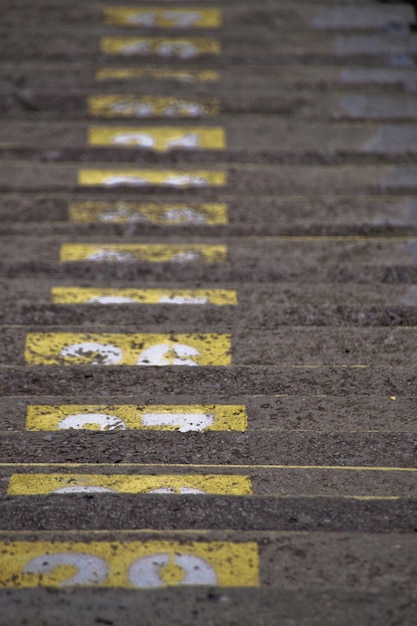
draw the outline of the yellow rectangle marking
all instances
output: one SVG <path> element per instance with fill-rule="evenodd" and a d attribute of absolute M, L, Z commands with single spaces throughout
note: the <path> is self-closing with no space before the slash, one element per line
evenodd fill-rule
<path fill-rule="evenodd" d="M 182 585 L 205 585 L 225 587 L 259 587 L 259 560 L 257 544 L 253 542 L 240 543 L 224 542 L 134 541 L 126 540 L 122 542 L 108 541 L 75 542 L 71 541 L 21 541 L 0 543 L 1 564 L 0 575 L 0 588 L 15 588 L 49 586 L 62 588 L 71 586 L 108 588 L 149 589 Z"/>
<path fill-rule="evenodd" d="M 220 10 L 213 8 L 204 8 L 194 7 L 187 9 L 170 8 L 172 7 L 154 9 L 149 7 L 140 9 L 127 7 L 104 7 L 105 23 L 109 25 L 129 26 L 147 28 L 218 28 L 222 22 L 222 16 Z"/>
<path fill-rule="evenodd" d="M 190 262 L 217 263 L 225 262 L 227 258 L 227 247 L 223 245 L 199 244 L 62 244 L 60 254 L 60 262 L 80 262 L 84 261 L 107 262 L 127 262 L 142 261 L 159 263 L 174 262 L 182 264 Z"/>
<path fill-rule="evenodd" d="M 219 289 L 203 290 L 161 289 L 128 289 L 94 288 L 62 287 L 52 287 L 52 302 L 59 304 L 101 304 L 105 305 L 112 304 L 163 304 L 186 305 L 199 305 L 210 304 L 220 306 L 237 304 L 237 296 L 236 291 Z"/>
<path fill-rule="evenodd" d="M 184 70 L 149 68 L 101 68 L 96 73 L 95 79 L 99 81 L 139 79 L 174 80 L 181 82 L 191 83 L 196 82 L 211 82 L 220 80 L 220 72 L 216 70 Z"/>
<path fill-rule="evenodd" d="M 88 129 L 88 144 L 94 146 L 134 147 L 142 148 L 157 152 L 165 152 L 177 149 L 185 149 L 220 150 L 225 148 L 225 132 L 223 128 L 217 127 L 210 128 L 192 127 L 116 127 L 94 126 Z"/>
<path fill-rule="evenodd" d="M 89 97 L 87 101 L 88 109 L 89 114 L 96 117 L 108 117 L 112 118 L 119 117 L 142 118 L 163 117 L 174 118 L 178 117 L 183 118 L 195 118 L 206 117 L 216 115 L 219 111 L 219 102 L 217 98 L 198 99 L 167 97 L 145 96 L 140 96 L 120 94 L 121 95 L 97 95 Z"/>
<path fill-rule="evenodd" d="M 26 337 L 25 359 L 28 365 L 95 365 L 158 366 L 227 366 L 231 364 L 231 337 L 227 334 L 147 334 L 86 333 L 28 333 Z"/>
<path fill-rule="evenodd" d="M 221 51 L 221 47 L 219 41 L 214 39 L 201 37 L 103 37 L 100 42 L 100 52 L 107 55 L 137 56 L 156 56 L 167 59 L 174 58 L 185 60 L 195 59 L 203 55 L 219 55 Z"/>
<path fill-rule="evenodd" d="M 190 224 L 219 225 L 228 223 L 228 205 L 224 203 L 196 203 L 192 202 L 172 203 L 150 203 L 123 201 L 77 201 L 69 204 L 69 219 L 74 222 L 81 223 L 148 223 L 162 225 L 175 225 Z"/>
<path fill-rule="evenodd" d="M 166 187 L 179 189 L 194 188 L 215 187 L 224 186 L 227 181 L 227 174 L 223 171 L 197 170 L 165 170 L 157 169 L 153 170 L 139 169 L 81 169 L 78 173 L 78 184 L 81 186 L 97 186 L 109 188 L 122 186 L 135 187 L 144 187 L 149 186 Z"/>
<path fill-rule="evenodd" d="M 37 495 L 83 493 L 115 493 L 148 494 L 158 493 L 163 494 L 194 495 L 204 494 L 233 495 L 243 496 L 252 494 L 252 485 L 249 476 L 216 474 L 206 475 L 126 475 L 82 474 L 64 474 L 53 473 L 49 474 L 15 474 L 10 477 L 7 495 Z"/>
<path fill-rule="evenodd" d="M 83 430 L 119 431 L 129 429 L 188 432 L 193 431 L 199 432 L 212 431 L 236 431 L 243 432 L 247 429 L 248 421 L 246 407 L 242 405 L 148 405 L 144 406 L 130 405 L 29 405 L 27 409 L 26 429 L 32 431 L 51 431 L 71 429 Z"/>

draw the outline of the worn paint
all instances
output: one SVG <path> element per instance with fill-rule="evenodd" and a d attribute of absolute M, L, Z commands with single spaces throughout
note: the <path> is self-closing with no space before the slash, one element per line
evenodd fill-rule
<path fill-rule="evenodd" d="M 212 289 L 208 290 L 158 289 L 128 289 L 61 287 L 53 287 L 51 291 L 53 302 L 57 304 L 99 304 L 103 305 L 114 304 L 162 304 L 185 305 L 201 305 L 208 304 L 220 306 L 237 304 L 237 295 L 235 290 Z"/>
<path fill-rule="evenodd" d="M 60 474 L 56 473 L 40 474 L 20 474 L 14 474 L 10 477 L 7 495 L 32 495 L 94 493 L 165 494 L 190 495 L 208 494 L 245 496 L 252 495 L 251 479 L 247 476 L 214 474 L 208 475 L 191 474 L 187 475 L 129 475 L 115 474 L 111 475 L 97 474 Z"/>
<path fill-rule="evenodd" d="M 221 51 L 221 47 L 219 41 L 211 38 L 197 37 L 127 37 L 103 37 L 100 42 L 100 52 L 107 55 L 137 56 L 157 56 L 163 58 L 178 58 L 185 60 L 197 58 L 203 55 L 219 55 Z"/>
<path fill-rule="evenodd" d="M 173 80 L 186 83 L 203 82 L 212 82 L 220 80 L 221 73 L 216 70 L 197 70 L 146 68 L 124 67 L 126 68 L 114 67 L 100 68 L 96 73 L 95 78 L 99 81 L 105 81 L 139 79 Z"/>
<path fill-rule="evenodd" d="M 51 431 L 71 429 L 84 430 L 116 431 L 130 429 L 189 432 L 222 431 L 236 431 L 243 432 L 247 429 L 248 421 L 246 407 L 242 405 L 128 405 L 87 405 L 74 404 L 70 405 L 31 405 L 27 406 L 26 429 L 33 431 Z"/>
<path fill-rule="evenodd" d="M 171 366 L 175 365 L 188 366 L 227 366 L 231 364 L 231 337 L 227 334 L 129 334 L 104 333 L 28 333 L 26 337 L 25 358 L 28 365 L 108 365 Z"/>
<path fill-rule="evenodd" d="M 109 25 L 129 26 L 147 28 L 218 28 L 222 22 L 222 15 L 220 10 L 215 8 L 192 8 L 188 9 L 168 8 L 143 8 L 105 7 L 104 12 L 105 23 Z"/>
<path fill-rule="evenodd" d="M 78 171 L 78 184 L 81 186 L 100 186 L 110 188 L 122 186 L 135 187 L 144 187 L 148 186 L 167 187 L 183 189 L 190 188 L 217 187 L 226 185 L 227 180 L 227 176 L 224 171 L 202 170 L 191 170 L 135 169 L 131 168 L 127 169 L 89 169 L 85 168 Z"/>
<path fill-rule="evenodd" d="M 67 262 L 92 261 L 99 262 L 127 262 L 142 261 L 159 263 L 172 262 L 183 264 L 188 262 L 219 263 L 225 262 L 227 258 L 227 247 L 223 245 L 199 244 L 62 244 L 60 254 L 60 262 Z"/>
<path fill-rule="evenodd" d="M 228 205 L 224 203 L 195 203 L 191 202 L 173 203 L 150 203 L 123 201 L 76 201 L 69 204 L 69 219 L 74 222 L 81 223 L 146 223 L 162 225 L 201 224 L 208 225 L 228 224 Z"/>
<path fill-rule="evenodd" d="M 178 117 L 183 118 L 195 118 L 213 116 L 219 112 L 219 102 L 217 98 L 198 99 L 150 96 L 139 96 L 124 94 L 117 95 L 98 95 L 90 96 L 87 101 L 88 111 L 90 115 L 97 117 L 124 117 L 139 118 L 162 117 L 174 118 Z"/>
<path fill-rule="evenodd" d="M 126 541 L 121 542 L 95 541 L 88 542 L 66 541 L 21 541 L 0 543 L 0 587 L 14 588 L 47 586 L 54 587 L 115 587 L 132 589 L 139 588 L 147 589 L 181 585 L 205 585 L 225 587 L 259 587 L 259 559 L 257 543 L 152 541 Z"/>
<path fill-rule="evenodd" d="M 134 147 L 143 148 L 157 152 L 165 152 L 177 149 L 188 149 L 221 150 L 225 148 L 225 133 L 223 128 L 217 127 L 208 128 L 194 127 L 126 127 L 93 126 L 88 129 L 88 144 L 94 146 Z"/>

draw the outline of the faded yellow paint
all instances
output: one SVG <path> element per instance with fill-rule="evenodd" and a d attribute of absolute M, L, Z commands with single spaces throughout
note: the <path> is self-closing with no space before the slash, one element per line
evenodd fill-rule
<path fill-rule="evenodd" d="M 161 263 L 168 262 L 184 263 L 197 261 L 205 263 L 218 263 L 225 262 L 227 258 L 227 247 L 223 245 L 199 244 L 62 244 L 60 254 L 60 262 L 90 261 L 105 262 L 120 262 L 141 261 Z"/>
<path fill-rule="evenodd" d="M 107 55 L 115 55 L 130 56 L 134 55 L 145 56 L 158 56 L 164 58 L 179 58 L 185 60 L 199 57 L 203 55 L 219 55 L 221 51 L 221 47 L 219 41 L 211 38 L 197 37 L 129 37 L 124 36 L 120 37 L 103 37 L 100 42 L 100 52 Z"/>
<path fill-rule="evenodd" d="M 102 186 L 111 188 L 121 186 L 128 186 L 139 187 L 150 186 L 180 188 L 182 189 L 191 188 L 216 187 L 225 185 L 227 181 L 227 176 L 224 171 L 202 170 L 190 170 L 136 169 L 131 168 L 127 169 L 80 169 L 78 173 L 78 184 L 81 186 Z"/>
<path fill-rule="evenodd" d="M 231 337 L 227 334 L 138 334 L 100 333 L 65 333 L 47 332 L 45 333 L 28 333 L 26 337 L 25 359 L 27 364 L 34 365 L 106 365 L 147 366 L 151 365 L 162 366 L 176 365 L 191 366 L 226 366 L 231 364 Z"/>
<path fill-rule="evenodd" d="M 225 133 L 223 128 L 217 127 L 208 128 L 194 127 L 121 127 L 93 126 L 88 129 L 88 145 L 98 146 L 133 147 L 143 148 L 157 152 L 164 152 L 177 149 L 191 149 L 220 150 L 225 148 Z"/>
<path fill-rule="evenodd" d="M 61 287 L 53 287 L 51 291 L 52 295 L 52 301 L 57 304 L 86 304 L 90 303 L 105 304 L 161 304 L 189 305 L 210 304 L 220 306 L 237 304 L 237 291 L 216 289 L 206 290 L 158 289 L 128 289 Z"/>
<path fill-rule="evenodd" d="M 228 205 L 223 203 L 195 203 L 191 202 L 173 203 L 150 203 L 123 201 L 77 201 L 69 203 L 69 219 L 74 222 L 81 223 L 147 223 L 163 225 L 195 224 L 216 225 L 228 223 Z"/>
<path fill-rule="evenodd" d="M 222 15 L 220 9 L 194 7 L 187 9 L 182 9 L 168 7 L 155 9 L 147 7 L 141 9 L 137 8 L 117 7 L 105 7 L 104 11 L 105 23 L 109 25 L 130 26 L 134 27 L 157 28 L 218 28 L 222 22 Z"/>
<path fill-rule="evenodd" d="M 204 415 L 211 418 L 204 423 L 197 424 L 193 429 L 201 432 L 208 431 L 236 431 L 243 432 L 247 429 L 248 421 L 246 407 L 242 405 L 200 405 L 148 405 L 144 406 L 130 405 L 29 405 L 27 409 L 26 429 L 33 431 L 53 431 L 70 428 L 74 428 L 82 430 L 99 430 L 108 431 L 130 429 L 174 431 L 183 430 L 184 419 L 180 419 L 175 425 L 177 415 L 181 416 L 194 415 Z M 154 415 L 167 416 L 171 419 L 171 424 L 162 420 L 158 423 L 154 422 L 151 424 L 145 420 L 148 414 Z M 84 418 L 78 425 L 68 419 L 74 416 L 80 416 Z M 87 418 L 91 413 L 91 419 Z"/>
<path fill-rule="evenodd" d="M 140 494 L 159 493 L 172 493 L 182 495 L 203 493 L 201 494 L 233 495 L 252 495 L 251 479 L 247 476 L 214 474 L 206 475 L 191 474 L 187 475 L 141 475 L 67 474 L 49 473 L 47 474 L 15 474 L 10 477 L 7 495 L 37 495 L 91 492 L 106 492 Z"/>
<path fill-rule="evenodd" d="M 219 71 L 215 70 L 196 70 L 147 68 L 129 68 L 108 67 L 97 70 L 95 78 L 100 81 L 150 78 L 158 80 L 177 80 L 181 82 L 209 82 L 218 81 L 221 75 Z"/>
<path fill-rule="evenodd" d="M 14 588 L 48 586 L 55 587 L 75 586 L 90 587 L 149 588 L 195 584 L 207 584 L 198 568 L 190 567 L 191 573 L 186 579 L 184 568 L 198 564 L 195 558 L 202 559 L 201 565 L 207 564 L 205 569 L 213 572 L 213 584 L 223 587 L 259 587 L 259 560 L 257 544 L 253 542 L 240 543 L 224 542 L 136 541 L 125 540 L 121 542 L 95 541 L 87 542 L 65 541 L 32 541 L 0 542 L 1 566 L 0 573 L 0 588 Z M 164 555 L 168 564 L 156 565 L 150 560 L 137 562 L 141 559 L 154 556 L 156 563 Z M 154 584 L 145 583 L 141 573 L 152 577 Z M 195 582 L 190 582 L 190 575 Z"/>
<path fill-rule="evenodd" d="M 140 118 L 159 117 L 167 117 L 171 118 L 178 117 L 191 118 L 213 116 L 219 112 L 219 102 L 217 98 L 198 99 L 150 96 L 139 96 L 124 94 L 117 95 L 97 95 L 89 97 L 87 101 L 88 109 L 89 114 L 96 117 L 136 117 Z"/>

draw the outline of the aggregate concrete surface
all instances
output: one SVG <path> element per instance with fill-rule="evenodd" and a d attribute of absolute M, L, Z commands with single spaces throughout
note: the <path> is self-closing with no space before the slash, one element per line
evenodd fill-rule
<path fill-rule="evenodd" d="M 0 332 L 0 626 L 166 626 L 247 626 L 411 626 L 417 623 L 416 357 L 417 333 L 417 45 L 415 4 L 369 0 L 266 0 L 134 1 L 0 0 Z"/>

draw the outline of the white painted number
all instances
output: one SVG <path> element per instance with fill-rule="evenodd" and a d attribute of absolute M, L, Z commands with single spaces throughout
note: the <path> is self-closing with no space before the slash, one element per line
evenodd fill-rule
<path fill-rule="evenodd" d="M 121 350 L 117 347 L 111 344 L 104 344 L 96 342 L 80 342 L 68 346 L 62 349 L 60 354 L 64 357 L 83 358 L 87 362 L 93 364 L 115 364 L 119 363 L 123 355 Z"/>
<path fill-rule="evenodd" d="M 30 560 L 24 567 L 23 572 L 28 574 L 43 575 L 51 574 L 57 568 L 65 566 L 70 566 L 77 569 L 77 573 L 58 584 L 61 586 L 86 585 L 97 585 L 105 581 L 109 573 L 108 565 L 104 559 L 89 554 L 77 553 L 56 553 L 49 555 L 43 555 Z"/>
<path fill-rule="evenodd" d="M 95 493 L 115 493 L 112 489 L 104 487 L 99 486 L 87 485 L 76 485 L 72 486 L 69 486 L 58 488 L 50 493 L 57 494 L 62 494 Z"/>
<path fill-rule="evenodd" d="M 217 576 L 212 566 L 203 559 L 192 555 L 175 555 L 171 561 L 169 553 L 162 553 L 157 555 L 141 558 L 134 562 L 130 568 L 129 573 L 129 579 L 133 586 L 138 587 L 162 587 L 167 585 L 164 579 L 164 573 L 168 574 L 168 569 L 179 568 L 180 572 L 176 572 L 176 578 L 179 574 L 180 580 L 176 584 L 183 585 L 217 585 Z"/>
<path fill-rule="evenodd" d="M 153 366 L 181 365 L 196 366 L 197 364 L 192 357 L 199 356 L 199 351 L 195 348 L 186 344 L 174 343 L 165 343 L 154 345 L 144 350 L 140 355 L 137 362 L 138 365 Z"/>
<path fill-rule="evenodd" d="M 202 413 L 177 414 L 175 413 L 170 414 L 166 413 L 144 413 L 142 418 L 144 426 L 155 427 L 176 427 L 180 432 L 201 431 L 214 424 L 214 415 Z"/>
<path fill-rule="evenodd" d="M 92 428 L 104 431 L 111 430 L 122 430 L 126 429 L 126 424 L 118 417 L 114 415 L 95 413 L 81 413 L 67 416 L 59 422 L 58 429 L 87 429 Z"/>
<path fill-rule="evenodd" d="M 202 14 L 198 12 L 178 13 L 174 11 L 166 11 L 162 13 L 161 17 L 171 23 L 170 25 L 174 27 L 185 28 L 191 26 L 200 20 L 202 16 Z M 127 19 L 127 23 L 147 27 L 153 27 L 157 25 L 157 13 L 149 11 L 150 12 L 146 12 L 130 15 Z"/>
<path fill-rule="evenodd" d="M 199 54 L 197 47 L 193 43 L 185 41 L 181 42 L 171 42 L 168 41 L 161 43 L 156 47 L 156 51 L 157 55 L 164 57 L 178 57 L 182 59 L 187 59 L 195 57 Z"/>

